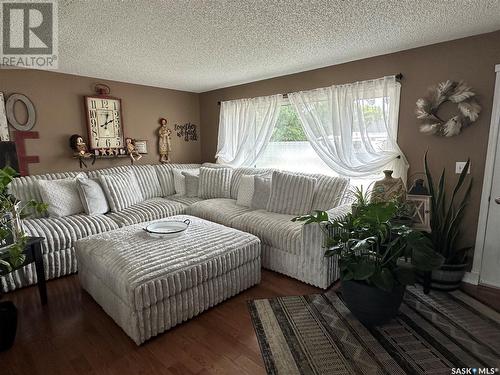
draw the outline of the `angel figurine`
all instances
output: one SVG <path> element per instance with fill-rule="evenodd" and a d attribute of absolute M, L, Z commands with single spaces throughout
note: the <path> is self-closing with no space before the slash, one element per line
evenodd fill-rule
<path fill-rule="evenodd" d="M 131 138 L 126 138 L 125 140 L 127 153 L 130 156 L 132 163 L 142 158 L 142 155 L 137 151 L 135 147 L 134 142 Z"/>
<path fill-rule="evenodd" d="M 159 120 L 161 126 L 158 132 L 159 136 L 159 143 L 160 163 L 170 163 L 169 154 L 171 151 L 171 130 L 167 128 L 167 121 L 164 117 Z"/>

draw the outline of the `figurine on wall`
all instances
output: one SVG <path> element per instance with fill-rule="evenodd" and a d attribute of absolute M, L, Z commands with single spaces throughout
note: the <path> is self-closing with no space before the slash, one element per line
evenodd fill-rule
<path fill-rule="evenodd" d="M 70 138 L 69 142 L 70 146 L 74 153 L 74 157 L 79 159 L 81 169 L 83 166 L 87 167 L 87 166 L 83 159 L 92 159 L 92 164 L 94 164 L 96 159 L 95 155 L 89 152 L 86 144 L 82 136 L 77 134 L 73 134 Z"/>
<path fill-rule="evenodd" d="M 129 138 L 126 138 L 125 141 L 127 153 L 130 156 L 132 163 L 139 160 L 143 157 L 137 151 L 135 147 L 133 139 Z"/>
<path fill-rule="evenodd" d="M 160 163 L 169 163 L 170 161 L 169 155 L 171 151 L 171 130 L 167 128 L 167 119 L 163 118 L 159 119 L 160 127 L 158 132 L 159 138 L 159 143 Z"/>
<path fill-rule="evenodd" d="M 386 202 L 396 200 L 399 202 L 405 202 L 406 198 L 406 191 L 405 186 L 401 178 L 396 178 L 392 177 L 393 170 L 384 170 L 383 172 L 385 176 L 383 179 L 376 181 L 372 190 L 371 197 L 371 203 Z"/>

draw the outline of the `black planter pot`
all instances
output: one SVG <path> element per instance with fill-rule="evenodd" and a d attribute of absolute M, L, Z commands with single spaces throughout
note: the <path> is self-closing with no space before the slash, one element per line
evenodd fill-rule
<path fill-rule="evenodd" d="M 402 302 L 405 291 L 405 286 L 395 286 L 391 292 L 387 292 L 378 288 L 356 281 L 342 281 L 342 296 L 347 306 L 356 318 L 367 326 L 373 326 L 385 323 L 397 315 L 400 306 Z"/>
<path fill-rule="evenodd" d="M 465 273 L 467 268 L 467 264 L 461 264 L 455 265 L 447 264 L 443 264 L 440 268 L 431 272 L 430 285 L 430 289 L 434 290 L 445 291 L 453 291 L 459 289 L 463 277 Z M 422 283 L 424 276 L 422 273 L 417 273 L 417 280 Z"/>
<path fill-rule="evenodd" d="M 12 301 L 6 301 L 4 302 L 0 302 L 0 352 L 5 351 L 11 348 L 14 342 L 16 334 L 17 328 L 17 309 Z"/>

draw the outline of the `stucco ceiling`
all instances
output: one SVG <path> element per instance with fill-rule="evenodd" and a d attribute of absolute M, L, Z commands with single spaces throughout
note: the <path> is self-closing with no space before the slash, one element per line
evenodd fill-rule
<path fill-rule="evenodd" d="M 369 57 L 500 29 L 500 0 L 264 0 L 124 0 L 67 0 L 59 2 L 59 71 L 74 74 L 196 92 L 200 92 Z"/>

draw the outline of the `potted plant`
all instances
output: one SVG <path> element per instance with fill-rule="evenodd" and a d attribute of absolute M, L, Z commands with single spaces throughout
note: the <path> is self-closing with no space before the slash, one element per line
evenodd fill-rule
<path fill-rule="evenodd" d="M 432 271 L 430 288 L 434 289 L 451 291 L 458 289 L 467 267 L 467 253 L 471 246 L 459 248 L 457 245 L 461 230 L 462 221 L 466 207 L 468 203 L 472 186 L 472 179 L 466 184 L 467 176 L 470 163 L 468 159 L 453 189 L 451 196 L 447 196 L 446 191 L 445 169 L 443 169 L 437 185 L 435 185 L 434 180 L 429 168 L 426 151 L 424 159 L 425 172 L 428 184 L 431 201 L 430 226 L 431 227 L 430 238 L 436 251 L 444 257 L 444 263 L 439 269 Z"/>
<path fill-rule="evenodd" d="M 6 167 L 0 170 L 0 276 L 3 276 L 21 267 L 25 260 L 25 256 L 23 252 L 27 241 L 27 237 L 23 230 L 21 219 L 29 214 L 25 212 L 30 208 L 38 212 L 43 212 L 47 207 L 45 204 L 34 201 L 30 201 L 21 206 L 21 202 L 8 192 L 8 185 L 18 173 L 10 167 Z M 14 341 L 17 329 L 17 310 L 12 301 L 0 301 L 0 352 L 10 348 Z M 0 298 L 3 297 L 0 290 Z"/>
<path fill-rule="evenodd" d="M 396 315 L 403 298 L 406 285 L 414 283 L 416 270 L 428 271 L 438 268 L 444 259 L 433 251 L 431 240 L 424 234 L 392 220 L 398 216 L 398 202 L 376 203 L 368 203 L 367 199 L 359 200 L 355 204 L 356 210 L 342 217 L 331 220 L 325 211 L 316 211 L 312 214 L 295 218 L 294 221 L 302 221 L 306 224 L 318 223 L 325 234 L 325 256 L 338 256 L 343 298 L 351 312 L 363 323 L 370 326 L 379 324 L 391 319 Z"/>

